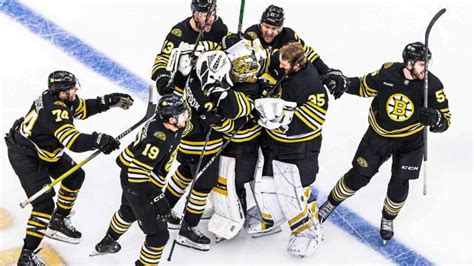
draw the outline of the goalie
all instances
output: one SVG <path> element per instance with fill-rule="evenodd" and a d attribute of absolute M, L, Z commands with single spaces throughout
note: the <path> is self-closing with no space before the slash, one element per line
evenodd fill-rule
<path fill-rule="evenodd" d="M 310 186 L 314 183 L 318 170 L 318 157 L 322 141 L 321 132 L 328 106 L 328 95 L 314 66 L 310 64 L 304 54 L 304 49 L 300 43 L 289 43 L 281 48 L 279 52 L 279 66 L 289 76 L 282 83 L 279 93 L 280 99 L 261 99 L 254 102 L 260 115 L 259 124 L 266 128 L 269 140 L 269 162 L 263 170 L 263 175 L 256 175 L 255 186 L 255 196 L 257 203 L 257 208 L 249 210 L 249 217 L 255 214 L 261 215 L 262 219 L 251 219 L 247 221 L 247 230 L 253 235 L 262 235 L 268 232 L 275 232 L 283 222 L 288 221 L 291 230 L 291 234 L 287 250 L 291 255 L 302 257 L 312 255 L 315 251 L 322 238 L 315 200 L 312 196 Z"/>

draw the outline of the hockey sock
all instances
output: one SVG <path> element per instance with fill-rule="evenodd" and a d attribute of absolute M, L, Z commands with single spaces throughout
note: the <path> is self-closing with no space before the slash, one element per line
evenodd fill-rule
<path fill-rule="evenodd" d="M 75 189 L 77 190 L 70 189 L 64 186 L 64 184 L 61 184 L 58 194 L 56 205 L 57 205 L 57 212 L 60 214 L 64 216 L 68 216 L 69 215 L 72 208 L 76 199 L 80 189 Z"/>
<path fill-rule="evenodd" d="M 193 227 L 197 225 L 198 224 L 205 209 L 207 201 L 208 193 L 204 192 L 200 192 L 193 189 L 190 196 L 189 201 L 186 206 L 184 219 L 189 226 Z"/>
<path fill-rule="evenodd" d="M 120 236 L 124 234 L 129 228 L 133 223 L 133 221 L 131 222 L 127 222 L 123 216 L 122 217 L 121 213 L 119 209 L 113 216 L 110 223 L 109 228 L 107 233 L 111 236 L 112 236 L 113 239 L 118 240 Z"/>
<path fill-rule="evenodd" d="M 24 248 L 31 250 L 35 250 L 39 245 L 43 238 L 54 209 L 54 202 L 51 198 L 50 200 L 34 205 L 31 214 L 27 223 L 26 234 L 24 241 Z"/>
<path fill-rule="evenodd" d="M 171 207 L 173 208 L 184 193 L 187 186 L 191 183 L 192 179 L 183 175 L 181 170 L 178 166 L 178 168 L 167 184 L 165 194 L 168 201 Z"/>
<path fill-rule="evenodd" d="M 329 202 L 334 206 L 338 206 L 341 202 L 355 194 L 356 190 L 353 190 L 349 188 L 346 181 L 345 182 L 346 175 L 343 175 L 338 181 L 332 190 L 328 198 Z"/>
<path fill-rule="evenodd" d="M 152 247 L 154 246 L 149 245 L 145 242 L 142 246 L 139 259 L 136 261 L 136 265 L 158 265 L 161 259 L 162 254 L 164 249 L 164 246 Z"/>
<path fill-rule="evenodd" d="M 393 201 L 387 196 L 385 197 L 384 204 L 382 214 L 384 218 L 388 220 L 392 220 L 395 219 L 398 214 L 403 206 L 405 202 L 406 201 L 401 202 L 397 202 Z"/>

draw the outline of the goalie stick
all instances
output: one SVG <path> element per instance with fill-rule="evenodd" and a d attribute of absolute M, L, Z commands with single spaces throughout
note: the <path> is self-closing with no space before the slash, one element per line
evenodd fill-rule
<path fill-rule="evenodd" d="M 97 150 L 85 159 L 74 166 L 60 176 L 51 183 L 46 185 L 40 190 L 30 197 L 24 201 L 20 203 L 20 207 L 23 208 L 29 204 L 42 195 L 46 193 L 51 189 L 57 184 L 69 176 L 94 158 L 101 153 L 101 150 Z M 116 140 L 120 140 L 138 127 L 149 119 L 155 114 L 157 106 L 157 101 L 158 99 L 156 93 L 157 90 L 154 85 L 150 85 L 148 89 L 149 89 L 149 99 L 146 112 L 144 117 L 134 125 L 127 129 L 115 138 Z"/>

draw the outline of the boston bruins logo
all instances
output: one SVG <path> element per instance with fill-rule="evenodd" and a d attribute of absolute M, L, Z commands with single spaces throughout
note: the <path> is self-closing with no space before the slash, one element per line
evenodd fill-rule
<path fill-rule="evenodd" d="M 413 115 L 414 111 L 414 107 L 413 103 L 407 96 L 403 94 L 398 93 L 390 96 L 387 101 L 386 108 L 387 113 L 390 119 L 397 122 L 402 122 L 407 120 Z"/>

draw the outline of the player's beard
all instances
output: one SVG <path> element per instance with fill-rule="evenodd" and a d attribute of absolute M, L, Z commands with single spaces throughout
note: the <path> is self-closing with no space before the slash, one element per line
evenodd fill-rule
<path fill-rule="evenodd" d="M 422 80 L 425 78 L 425 74 L 424 70 L 420 71 L 415 71 L 417 70 L 413 69 L 411 70 L 411 74 L 415 79 Z"/>

